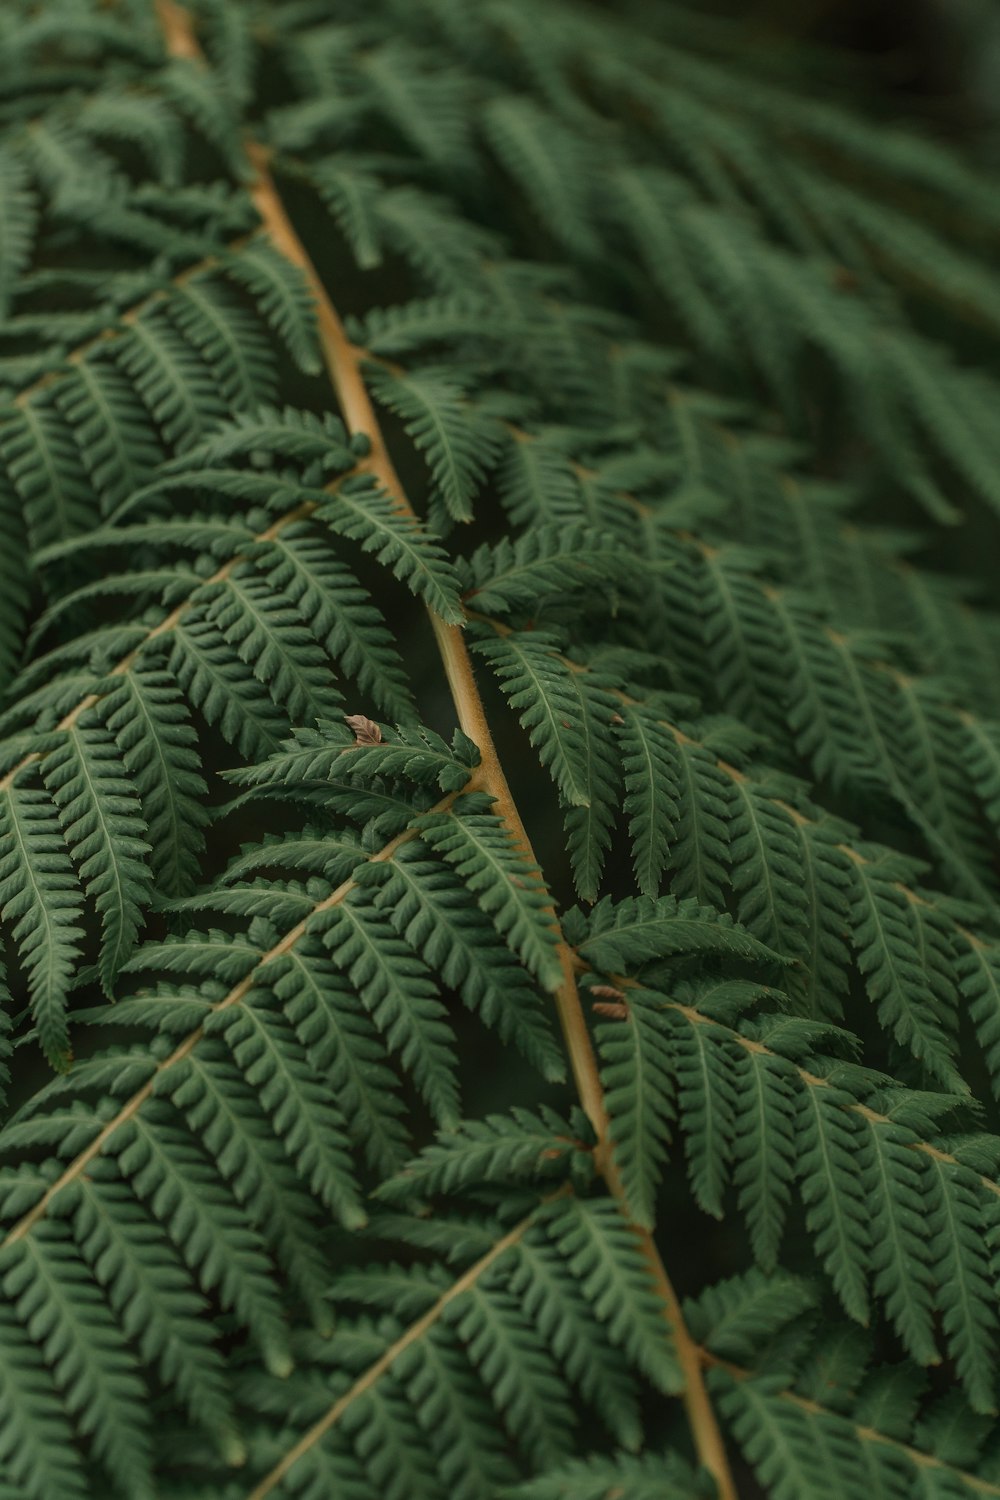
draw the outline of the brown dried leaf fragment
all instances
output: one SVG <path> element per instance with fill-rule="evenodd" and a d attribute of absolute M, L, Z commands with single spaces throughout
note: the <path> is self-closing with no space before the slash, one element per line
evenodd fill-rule
<path fill-rule="evenodd" d="M 592 1007 L 594 1012 L 611 1019 L 624 1020 L 628 1018 L 628 1008 L 625 992 L 611 985 L 595 985 L 590 988 L 589 992 L 592 997 L 600 997 L 592 1000 Z"/>
<path fill-rule="evenodd" d="M 354 732 L 357 745 L 373 745 L 382 743 L 382 735 L 380 727 L 373 721 L 363 715 L 358 714 L 345 716 L 345 721 L 348 727 Z"/>

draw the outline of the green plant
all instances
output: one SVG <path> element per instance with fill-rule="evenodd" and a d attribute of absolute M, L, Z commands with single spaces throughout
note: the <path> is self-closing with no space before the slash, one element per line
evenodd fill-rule
<path fill-rule="evenodd" d="M 1000 326 L 1000 296 L 985 257 L 1000 218 L 992 182 L 939 147 L 763 79 L 733 29 L 676 9 L 443 0 L 16 3 L 0 14 L 0 501 L 2 511 L 0 897 L 8 954 L 2 1039 L 12 1078 L 0 1182 L 0 1497 L 4 1500 L 261 1500 L 268 1495 L 436 1500 L 1000 1495 L 997 1352 L 1000 987 L 996 846 L 1000 831 L 1000 629 L 953 559 L 995 539 L 1000 490 L 999 384 L 984 371 Z"/>

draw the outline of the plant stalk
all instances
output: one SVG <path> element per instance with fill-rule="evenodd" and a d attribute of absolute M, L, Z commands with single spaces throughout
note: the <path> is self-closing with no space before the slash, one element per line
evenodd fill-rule
<path fill-rule="evenodd" d="M 366 435 L 372 447 L 363 467 L 375 477 L 401 513 L 417 519 L 393 463 L 361 373 L 360 354 L 351 343 L 331 299 L 287 213 L 271 173 L 266 148 L 248 138 L 244 148 L 254 175 L 249 192 L 274 247 L 302 272 L 315 300 L 320 342 L 328 374 L 348 433 Z M 461 628 L 428 611 L 460 728 L 479 748 L 481 760 L 477 784 L 493 797 L 496 812 L 533 865 L 538 863 L 501 766 Z M 719 1500 L 738 1500 L 720 1430 L 705 1387 L 698 1349 L 687 1330 L 680 1304 L 650 1232 L 633 1225 L 664 1307 L 684 1381 L 683 1400 L 698 1459 L 715 1481 Z M 626 1193 L 610 1147 L 608 1116 L 595 1053 L 579 998 L 572 951 L 560 934 L 559 951 L 563 980 L 554 998 L 578 1096 L 596 1135 L 595 1164 L 625 1217 L 629 1218 Z M 172 55 L 201 64 L 204 60 L 187 11 L 172 0 L 156 0 L 167 48 Z M 559 929 L 554 909 L 551 922 Z"/>

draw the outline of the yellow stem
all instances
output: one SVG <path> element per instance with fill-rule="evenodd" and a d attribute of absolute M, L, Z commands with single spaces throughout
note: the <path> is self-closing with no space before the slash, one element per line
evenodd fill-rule
<path fill-rule="evenodd" d="M 254 174 L 250 192 L 265 230 L 280 253 L 303 273 L 316 303 L 319 334 L 326 368 L 349 433 L 366 435 L 372 447 L 364 467 L 374 476 L 402 514 L 415 515 L 394 466 L 361 373 L 359 354 L 350 342 L 325 287 L 288 216 L 270 173 L 266 148 L 248 139 L 244 148 Z M 478 747 L 482 759 L 477 781 L 494 799 L 496 811 L 532 864 L 538 865 L 497 754 L 462 630 L 428 611 L 460 727 Z M 698 1458 L 715 1480 L 719 1500 L 736 1500 L 736 1492 L 720 1432 L 705 1387 L 697 1349 L 686 1328 L 679 1303 L 652 1236 L 638 1226 L 633 1226 L 661 1297 L 685 1383 L 683 1398 Z M 572 951 L 560 935 L 559 953 L 563 979 L 554 999 L 579 1098 L 597 1137 L 595 1160 L 609 1190 L 628 1218 L 626 1194 L 610 1148 L 608 1116 L 596 1059 L 577 988 Z M 156 0 L 168 49 L 175 56 L 203 62 L 187 12 L 172 0 Z M 335 1420 L 328 1412 L 322 1432 Z"/>
<path fill-rule="evenodd" d="M 266 151 L 254 142 L 245 147 L 255 174 L 250 191 L 263 225 L 276 248 L 304 274 L 314 297 L 324 361 L 348 432 L 367 436 L 371 452 L 359 467 L 374 476 L 400 513 L 417 519 L 388 451 L 383 434 L 361 374 L 360 360 L 305 248 L 290 221 L 268 168 Z M 481 758 L 479 785 L 494 798 L 496 811 L 533 865 L 537 862 L 496 752 L 461 626 L 447 622 L 430 609 L 429 615 L 460 728 L 479 747 Z M 600 1141 L 606 1137 L 608 1122 L 591 1042 L 578 1001 L 571 950 L 561 941 L 559 953 L 564 981 L 555 999 L 581 1103 Z"/>
<path fill-rule="evenodd" d="M 361 374 L 358 356 L 306 251 L 289 220 L 269 172 L 264 150 L 253 143 L 247 149 L 256 173 L 251 195 L 276 247 L 305 274 L 315 298 L 324 359 L 349 432 L 365 434 L 372 445 L 366 466 L 402 513 L 415 515 L 393 464 Z M 497 754 L 461 628 L 428 611 L 460 727 L 479 748 L 481 757 L 479 783 L 494 799 L 495 809 L 533 865 L 537 862 Z M 684 1402 L 700 1461 L 715 1479 L 720 1500 L 736 1500 L 736 1492 L 720 1432 L 706 1391 L 696 1347 L 687 1331 L 675 1292 L 651 1235 L 635 1225 L 642 1251 L 662 1299 L 684 1379 Z M 561 938 L 558 950 L 563 977 L 555 1002 L 577 1092 L 597 1139 L 595 1159 L 607 1186 L 627 1216 L 626 1194 L 609 1144 L 609 1122 L 595 1054 L 579 998 L 572 949 Z"/>

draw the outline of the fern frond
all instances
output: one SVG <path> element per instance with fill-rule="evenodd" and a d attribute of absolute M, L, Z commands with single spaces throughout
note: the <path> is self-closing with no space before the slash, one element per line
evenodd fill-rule
<path fill-rule="evenodd" d="M 228 406 L 217 389 L 211 370 L 165 317 L 153 311 L 135 322 L 116 354 L 118 359 L 173 450 L 182 451 L 200 439 L 207 429 L 228 416 Z"/>
<path fill-rule="evenodd" d="M 434 814 L 420 819 L 418 826 L 421 839 L 452 865 L 506 941 L 545 988 L 552 991 L 560 984 L 562 972 L 558 956 L 558 939 L 549 912 L 549 902 L 538 871 L 531 866 L 482 795 L 474 794 L 457 803 L 453 814 Z"/>
<path fill-rule="evenodd" d="M 248 565 L 236 565 L 219 586 L 206 586 L 201 595 L 206 607 L 204 617 L 235 648 L 239 659 L 246 663 L 291 720 L 309 722 L 336 714 L 340 700 L 319 647 L 312 641 L 291 600 L 266 584 Z"/>
<path fill-rule="evenodd" d="M 616 701 L 596 673 L 575 674 L 572 664 L 555 654 L 553 637 L 535 631 L 499 635 L 495 640 L 476 641 L 476 650 L 486 658 L 497 674 L 511 707 L 517 710 L 543 765 L 550 771 L 566 808 L 565 823 L 577 889 L 583 899 L 596 899 L 618 798 L 619 775 L 612 726 L 617 710 Z"/>
<path fill-rule="evenodd" d="M 21 275 L 30 261 L 37 221 L 37 204 L 24 163 L 16 154 L 6 151 L 0 161 L 0 200 L 2 207 L 0 214 L 4 224 L 2 249 L 0 247 L 0 315 L 7 317 L 11 297 Z"/>
<path fill-rule="evenodd" d="M 654 1205 L 671 1136 L 670 1126 L 674 1116 L 672 1070 L 666 1039 L 649 1014 L 641 991 L 630 989 L 623 1018 L 597 1028 L 597 1041 L 602 1061 L 602 1077 L 616 1159 L 621 1170 L 630 1206 L 637 1222 L 651 1229 L 655 1219 Z"/>
<path fill-rule="evenodd" d="M 348 975 L 387 1043 L 413 1075 L 436 1119 L 445 1122 L 458 1119 L 458 1091 L 454 1073 L 452 1034 L 428 971 L 394 932 L 386 917 L 372 901 L 355 895 L 310 924 L 337 965 Z"/>
<path fill-rule="evenodd" d="M 942 1024 L 941 1011 L 929 983 L 926 966 L 915 933 L 917 921 L 912 904 L 894 881 L 892 860 L 880 871 L 878 862 L 855 862 L 853 941 L 857 944 L 859 965 L 866 978 L 870 996 L 879 1007 L 883 1023 L 922 1061 L 939 1082 L 950 1088 L 963 1087 L 953 1069 L 947 1035 Z"/>
<path fill-rule="evenodd" d="M 401 849 L 388 866 L 375 894 L 376 904 L 387 911 L 395 928 L 447 986 L 458 991 L 466 1005 L 497 1031 L 503 1040 L 513 1042 L 544 1076 L 555 1081 L 564 1078 L 564 1064 L 556 1046 L 538 996 L 500 934 L 492 931 L 487 915 L 469 906 L 460 878 L 425 857 L 418 839 Z"/>
<path fill-rule="evenodd" d="M 121 681 L 103 698 L 102 711 L 107 728 L 114 737 L 139 798 L 147 830 L 151 868 L 158 889 L 167 897 L 183 895 L 194 883 L 204 842 L 203 829 L 208 821 L 202 800 L 206 789 L 197 752 L 197 738 L 174 680 L 161 667 L 140 665 L 121 675 Z"/>
<path fill-rule="evenodd" d="M 996 897 L 1000 810 L 1000 625 L 986 573 L 1000 500 L 993 351 L 1000 310 L 985 252 L 1000 222 L 989 164 L 871 116 L 814 48 L 809 98 L 779 48 L 763 52 L 737 21 L 680 5 L 375 0 L 328 17 L 317 5 L 44 0 L 0 8 L 0 922 L 0 1074 L 13 1073 L 12 1112 L 0 1134 L 0 1492 L 24 1500 L 114 1495 L 183 1500 L 461 1500 L 734 1495 L 752 1481 L 777 1500 L 998 1494 L 1000 965 Z"/>
<path fill-rule="evenodd" d="M 366 1221 L 348 1158 L 343 1119 L 330 1101 L 309 1062 L 307 1053 L 300 1049 L 287 1021 L 269 1012 L 270 994 L 250 992 L 238 1011 L 227 1011 L 217 1034 L 222 1036 L 250 1090 L 273 1121 L 274 1130 L 303 1180 L 320 1200 L 348 1227 L 358 1228 Z"/>
<path fill-rule="evenodd" d="M 353 1004 L 353 993 L 342 979 L 340 971 L 320 952 L 303 945 L 270 965 L 270 982 L 315 1069 L 332 1080 L 353 1139 L 380 1173 L 397 1169 L 408 1152 L 408 1135 L 402 1122 L 403 1106 L 398 1098 L 396 1077 L 387 1065 L 375 1026 Z"/>
<path fill-rule="evenodd" d="M 509 1116 L 495 1115 L 479 1121 L 463 1121 L 452 1133 L 439 1135 L 438 1141 L 409 1164 L 403 1173 L 382 1183 L 378 1195 L 383 1201 L 404 1203 L 414 1195 L 456 1193 L 478 1182 L 502 1182 L 526 1178 L 531 1181 L 543 1180 L 550 1173 L 561 1177 L 574 1152 L 582 1151 L 581 1143 L 573 1137 L 572 1127 L 550 1111 L 543 1110 L 538 1116 L 519 1108 Z"/>
<path fill-rule="evenodd" d="M 80 1457 L 73 1447 L 71 1423 L 63 1410 L 42 1355 L 18 1323 L 12 1306 L 3 1311 L 5 1357 L 0 1367 L 5 1458 L 10 1478 L 33 1494 L 58 1493 L 83 1500 L 87 1483 Z"/>
<path fill-rule="evenodd" d="M 399 514 L 388 497 L 372 482 L 360 477 L 340 484 L 334 500 L 321 506 L 317 514 L 336 533 L 358 542 L 363 551 L 372 553 L 446 621 L 454 623 L 462 619 L 454 571 L 439 544 L 409 517 Z"/>
<path fill-rule="evenodd" d="M 433 483 L 433 500 L 440 496 L 446 514 L 456 521 L 466 522 L 472 519 L 474 498 L 495 459 L 501 438 L 496 423 L 483 416 L 478 417 L 468 400 L 468 392 L 445 370 L 430 366 L 403 373 L 373 365 L 369 371 L 369 382 L 378 402 L 402 420 L 406 433 L 425 457 Z"/>
<path fill-rule="evenodd" d="M 587 922 L 586 934 L 578 945 L 580 955 L 589 964 L 608 973 L 621 972 L 636 964 L 684 953 L 711 952 L 760 961 L 782 962 L 780 956 L 750 936 L 725 914 L 689 901 L 677 902 L 671 897 L 652 898 L 635 897 L 616 903 L 607 897 L 594 907 Z"/>
<path fill-rule="evenodd" d="M 681 1377 L 668 1336 L 664 1337 L 664 1315 L 651 1267 L 641 1255 L 633 1232 L 615 1204 L 606 1200 L 583 1201 L 572 1196 L 552 1206 L 545 1216 L 545 1230 L 559 1247 L 599 1320 L 607 1326 L 608 1337 L 664 1393 L 676 1392 Z"/>
<path fill-rule="evenodd" d="M 30 1328 L 34 1339 L 38 1341 L 69 1411 L 84 1429 L 92 1433 L 95 1455 L 141 1496 L 153 1495 L 149 1422 L 137 1418 L 142 1387 L 137 1378 L 133 1360 L 85 1266 L 69 1239 L 52 1224 L 46 1230 L 7 1255 L 3 1288 L 22 1325 Z"/>
<path fill-rule="evenodd" d="M 381 611 L 325 539 L 303 524 L 293 523 L 283 529 L 273 544 L 253 559 L 275 587 L 290 597 L 329 656 L 350 674 L 389 719 L 403 723 L 414 717 L 414 708 L 403 665 Z"/>
<path fill-rule="evenodd" d="M 704 1500 L 705 1486 L 680 1457 L 672 1454 L 646 1454 L 639 1456 L 626 1455 L 575 1460 L 543 1476 L 520 1485 L 511 1493 L 521 1500 L 600 1500 L 612 1493 L 621 1500 L 650 1500 L 667 1493 L 679 1500 Z"/>
<path fill-rule="evenodd" d="M 255 243 L 244 248 L 224 265 L 230 278 L 248 291 L 267 322 L 285 343 L 298 368 L 306 374 L 317 374 L 321 368 L 309 293 L 299 270 L 266 243 Z"/>
<path fill-rule="evenodd" d="M 27 631 L 27 615 L 30 593 L 30 580 L 21 560 L 27 547 L 24 519 L 15 493 L 9 484 L 5 483 L 0 486 L 0 523 L 11 542 L 0 561 L 0 587 L 3 591 L 3 603 L 0 607 L 0 683 L 6 688 L 21 662 Z"/>
<path fill-rule="evenodd" d="M 68 1037 L 65 1014 L 66 997 L 80 947 L 82 903 L 61 834 L 57 811 L 44 789 L 11 782 L 0 806 L 0 896 L 4 920 L 12 923 L 11 931 L 30 980 L 32 1009 L 43 1049 L 54 1064 L 64 1066 L 68 1059 Z"/>
<path fill-rule="evenodd" d="M 102 942 L 99 968 L 104 989 L 110 992 L 117 974 L 135 942 L 142 906 L 148 903 L 151 874 L 147 862 L 150 847 L 145 837 L 147 831 L 138 800 L 118 770 L 116 747 L 107 729 L 84 714 L 43 757 L 42 776 L 55 805 L 68 843 L 102 923 Z"/>
<path fill-rule="evenodd" d="M 637 704 L 623 704 L 618 712 L 622 721 L 618 738 L 621 748 L 624 789 L 623 810 L 629 821 L 636 884 L 644 895 L 656 897 L 667 864 L 679 814 L 675 738 L 657 718 Z"/>
<path fill-rule="evenodd" d="M 21 500 L 31 547 L 41 547 L 85 531 L 93 521 L 93 505 L 90 487 L 81 473 L 80 458 L 70 427 L 50 401 L 45 403 L 28 403 L 0 425 L 0 449 L 6 474 Z"/>
<path fill-rule="evenodd" d="M 161 455 L 161 448 L 151 438 L 130 380 L 131 370 L 124 373 L 109 363 L 93 360 L 81 362 L 73 377 L 58 386 L 57 404 L 74 434 L 104 514 L 110 512 L 148 479 Z"/>
<path fill-rule="evenodd" d="M 520 184 L 539 221 L 549 227 L 564 247 L 584 256 L 596 253 L 597 242 L 590 225 L 586 192 L 583 186 L 587 175 L 581 170 L 580 145 L 554 118 L 525 97 L 500 97 L 491 102 L 483 120 L 490 144 L 505 167 Z"/>
<path fill-rule="evenodd" d="M 533 614 L 560 602 L 560 596 L 598 585 L 612 604 L 615 584 L 628 583 L 639 588 L 644 580 L 640 560 L 624 557 L 615 539 L 584 527 L 559 527 L 542 525 L 513 542 L 505 541 L 492 548 L 481 548 L 469 561 L 471 584 L 464 596 L 474 611 L 496 616 L 527 609 Z"/>
<path fill-rule="evenodd" d="M 234 656 L 222 634 L 210 620 L 192 615 L 180 622 L 173 635 L 169 667 L 194 706 L 202 712 L 209 723 L 217 726 L 227 742 L 235 745 L 246 759 L 264 759 L 278 747 L 287 727 L 287 720 L 245 664 Z"/>
<path fill-rule="evenodd" d="M 186 1280 L 175 1258 L 162 1244 L 151 1221 L 136 1214 L 122 1185 L 112 1181 L 87 1183 L 75 1217 L 74 1234 L 81 1255 L 104 1290 L 126 1334 L 138 1338 L 143 1360 L 159 1365 L 163 1378 L 177 1388 L 194 1420 L 202 1422 L 216 1437 L 221 1453 L 230 1462 L 239 1462 L 243 1453 L 218 1351 L 213 1346 L 204 1319 L 208 1304 Z"/>

